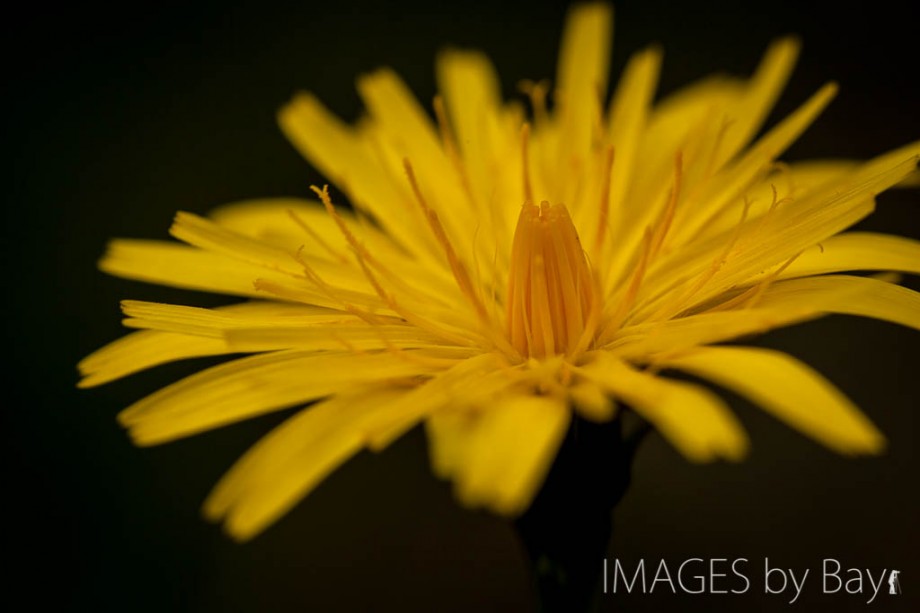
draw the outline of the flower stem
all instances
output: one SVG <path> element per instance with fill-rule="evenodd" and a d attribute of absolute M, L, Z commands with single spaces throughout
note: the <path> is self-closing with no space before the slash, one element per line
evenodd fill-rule
<path fill-rule="evenodd" d="M 590 611 L 596 603 L 604 559 L 612 531 L 612 512 L 627 490 L 630 480 L 632 458 L 639 443 L 649 428 L 644 424 L 629 436 L 624 437 L 622 421 L 620 417 L 602 425 L 579 418 L 574 419 L 544 484 L 531 506 L 515 523 L 528 556 L 538 601 L 538 610 L 542 613 L 568 612 L 573 613 Z"/>

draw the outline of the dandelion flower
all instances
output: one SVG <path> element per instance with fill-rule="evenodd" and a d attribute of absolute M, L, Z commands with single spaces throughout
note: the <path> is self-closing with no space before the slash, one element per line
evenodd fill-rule
<path fill-rule="evenodd" d="M 305 406 L 256 445 L 219 482 L 205 504 L 205 513 L 241 540 L 259 533 L 361 449 L 378 450 L 421 423 L 427 431 L 433 472 L 452 481 L 460 502 L 515 517 L 531 504 L 574 416 L 597 422 L 611 421 L 625 405 L 646 419 L 688 460 L 741 459 L 749 441 L 727 405 L 704 385 L 668 378 L 674 370 L 737 392 L 807 436 L 842 454 L 878 453 L 884 436 L 841 392 L 811 369 L 785 353 L 722 343 L 833 313 L 866 316 L 920 329 L 920 295 L 895 284 L 897 272 L 920 273 L 920 243 L 890 235 L 843 231 L 872 212 L 876 195 L 900 182 L 915 182 L 919 142 L 862 163 L 836 161 L 784 164 L 777 160 L 832 100 L 838 88 L 829 83 L 755 140 L 792 69 L 799 47 L 793 38 L 775 41 L 750 79 L 707 78 L 654 103 L 662 52 L 653 46 L 632 56 L 607 103 L 611 10 L 602 4 L 573 8 L 565 28 L 554 87 L 543 81 L 522 84 L 528 104 L 501 101 L 498 78 L 488 60 L 478 52 L 449 50 L 437 57 L 438 91 L 431 118 L 396 74 L 386 68 L 360 77 L 357 86 L 368 112 L 354 127 L 341 122 L 311 94 L 299 94 L 278 114 L 283 133 L 338 190 L 315 189 L 316 199 L 277 199 L 230 204 L 206 218 L 180 211 L 169 232 L 178 242 L 114 239 L 100 263 L 102 270 L 121 277 L 242 297 L 246 302 L 214 309 L 124 300 L 125 325 L 138 330 L 81 361 L 82 387 L 98 385 L 165 362 L 200 356 L 246 354 L 167 386 L 124 410 L 118 417 L 138 445 L 159 444 L 273 411 Z M 875 276 L 841 274 L 850 271 L 886 271 Z"/>

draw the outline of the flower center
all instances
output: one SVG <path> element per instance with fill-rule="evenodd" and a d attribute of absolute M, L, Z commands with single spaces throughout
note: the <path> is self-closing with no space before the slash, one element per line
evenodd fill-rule
<path fill-rule="evenodd" d="M 570 355 L 586 347 L 594 330 L 595 291 L 591 272 L 576 230 L 565 206 L 543 201 L 539 207 L 529 202 L 522 207 L 513 240 L 509 281 L 507 308 L 508 335 L 513 347 L 525 357 L 542 358 L 560 354 Z"/>

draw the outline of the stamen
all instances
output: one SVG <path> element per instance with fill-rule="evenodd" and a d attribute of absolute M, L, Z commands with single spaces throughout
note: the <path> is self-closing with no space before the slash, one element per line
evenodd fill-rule
<path fill-rule="evenodd" d="M 601 251 L 605 238 L 609 232 L 608 224 L 609 216 L 610 195 L 612 175 L 612 170 L 615 159 L 615 151 L 613 146 L 609 146 L 606 150 L 603 171 L 601 196 L 600 200 L 598 220 L 597 233 L 595 238 L 594 253 L 595 259 L 599 260 Z"/>
<path fill-rule="evenodd" d="M 441 138 L 445 151 L 459 178 L 465 195 L 471 206 L 477 208 L 477 201 L 473 192 L 467 171 L 448 120 L 443 99 L 440 95 L 435 95 L 433 104 Z"/>
<path fill-rule="evenodd" d="M 728 130 L 735 121 L 735 120 L 727 118 L 723 118 L 712 147 L 703 177 L 707 178 L 711 177 L 718 168 L 716 168 L 716 163 L 721 146 Z"/>
<path fill-rule="evenodd" d="M 529 124 L 524 123 L 521 130 L 522 148 L 523 185 L 524 191 L 524 202 L 533 204 L 533 193 L 530 178 L 529 155 L 528 151 L 529 147 L 529 140 L 530 128 Z"/>
<path fill-rule="evenodd" d="M 419 316 L 415 313 L 400 306 L 393 295 L 384 288 L 370 268 L 369 263 L 370 254 L 357 240 L 337 214 L 328 194 L 328 189 L 325 185 L 322 191 L 313 185 L 311 188 L 321 199 L 330 215 L 334 218 L 355 252 L 357 260 L 365 276 L 380 299 L 394 312 L 408 322 L 432 333 L 447 341 L 463 346 L 471 346 L 473 340 L 452 332 L 437 324 Z"/>
<path fill-rule="evenodd" d="M 617 309 L 605 326 L 598 340 L 598 345 L 603 346 L 619 328 L 626 319 L 633 305 L 644 277 L 650 257 L 652 238 L 652 231 L 647 228 L 643 238 L 641 256 L 634 271 L 625 295 L 619 300 Z"/>
<path fill-rule="evenodd" d="M 664 305 L 647 320 L 660 320 L 669 319 L 680 312 L 691 298 L 698 292 L 723 268 L 740 237 L 748 216 L 751 205 L 751 201 L 745 196 L 741 218 L 724 250 L 713 260 L 709 268 L 705 271 L 676 299 Z"/>
<path fill-rule="evenodd" d="M 768 275 L 761 281 L 733 298 L 714 307 L 705 311 L 706 313 L 724 311 L 737 308 L 747 309 L 755 307 L 765 293 L 771 286 L 783 271 L 795 261 L 802 254 L 800 252 L 787 259 L 782 265 Z"/>
<path fill-rule="evenodd" d="M 343 263 L 347 263 L 348 259 L 345 255 L 337 251 L 330 245 L 317 233 L 299 217 L 293 209 L 287 209 L 288 216 L 306 233 L 337 260 Z"/>
<path fill-rule="evenodd" d="M 521 80 L 518 85 L 518 89 L 530 98 L 534 119 L 537 126 L 541 126 L 546 124 L 548 116 L 546 100 L 551 86 L 547 80 L 543 80 L 535 82 L 531 80 Z"/>
<path fill-rule="evenodd" d="M 479 319 L 484 333 L 493 344 L 503 350 L 512 350 L 506 340 L 495 328 L 495 324 L 489 316 L 488 312 L 471 280 L 468 270 L 458 256 L 443 227 L 436 212 L 430 208 L 421 191 L 411 165 L 408 159 L 403 159 L 404 166 L 409 182 L 418 204 L 445 256 L 460 290 L 473 307 Z"/>
<path fill-rule="evenodd" d="M 387 279 L 390 283 L 401 291 L 414 297 L 419 300 L 430 301 L 432 297 L 407 284 L 404 278 L 394 273 L 386 266 L 376 258 L 370 252 L 357 238 L 338 213 L 328 193 L 328 185 L 324 185 L 321 190 L 315 186 L 311 186 L 311 190 L 318 195 L 326 210 L 335 223 L 353 251 Z"/>
<path fill-rule="evenodd" d="M 353 304 L 342 296 L 342 292 L 338 291 L 323 280 L 312 268 L 303 257 L 302 252 L 303 246 L 292 257 L 302 266 L 305 278 L 331 299 L 337 302 L 347 311 L 360 318 L 371 325 L 377 325 L 383 323 L 378 315 L 357 306 Z M 277 294 L 277 290 L 273 291 L 271 284 L 263 282 L 260 287 L 258 279 L 256 287 Z"/>
<path fill-rule="evenodd" d="M 793 201 L 793 197 L 789 196 L 783 198 L 779 198 L 777 189 L 773 183 L 771 183 L 772 197 L 771 204 L 766 213 L 761 216 L 756 226 L 751 234 L 752 237 L 761 233 L 765 225 L 772 217 L 779 206 Z"/>
<path fill-rule="evenodd" d="M 671 190 L 669 192 L 668 201 L 664 212 L 662 218 L 656 226 L 653 234 L 650 253 L 650 259 L 658 254 L 673 220 L 680 193 L 682 178 L 682 153 L 679 149 L 675 157 L 674 180 Z"/>
<path fill-rule="evenodd" d="M 404 167 L 412 189 L 418 203 L 434 235 L 444 252 L 454 276 L 462 292 L 469 300 L 482 320 L 488 321 L 488 317 L 484 306 L 479 299 L 470 279 L 468 272 L 456 253 L 442 225 L 436 212 L 429 207 L 420 189 L 410 162 L 405 158 Z"/>

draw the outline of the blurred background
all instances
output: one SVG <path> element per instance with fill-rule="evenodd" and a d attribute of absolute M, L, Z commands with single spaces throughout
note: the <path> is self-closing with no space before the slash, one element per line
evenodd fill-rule
<path fill-rule="evenodd" d="M 424 438 L 418 429 L 378 456 L 362 453 L 271 529 L 249 544 L 237 545 L 199 517 L 199 506 L 215 481 L 243 451 L 288 415 L 287 411 L 152 449 L 135 449 L 115 421 L 116 412 L 145 395 L 212 362 L 203 360 L 168 366 L 90 391 L 75 390 L 77 360 L 121 334 L 118 300 L 128 298 L 208 306 L 229 302 L 226 298 L 149 286 L 103 276 L 94 266 L 109 237 L 164 238 L 176 209 L 203 213 L 223 203 L 263 196 L 303 196 L 324 179 L 302 161 L 276 128 L 274 113 L 297 89 L 310 89 L 346 119 L 360 112 L 353 76 L 385 64 L 397 69 L 424 102 L 434 94 L 433 57 L 444 44 L 480 48 L 491 54 L 510 97 L 519 79 L 552 77 L 566 4 L 374 2 L 280 3 L 265 0 L 217 3 L 143 2 L 107 6 L 35 5 L 3 21 L 7 185 L 2 246 L 6 271 L 4 449 L 7 453 L 6 536 L 11 590 L 24 589 L 35 608 L 149 611 L 389 611 L 528 611 L 534 605 L 515 532 L 499 518 L 464 510 L 429 472 Z M 632 488 L 616 512 L 610 557 L 656 564 L 661 557 L 678 564 L 689 557 L 748 558 L 754 585 L 749 594 L 706 597 L 669 593 L 601 598 L 603 611 L 784 610 L 789 598 L 761 594 L 760 566 L 766 556 L 772 565 L 811 571 L 798 609 L 861 611 L 868 597 L 820 594 L 821 559 L 835 557 L 847 568 L 900 569 L 902 597 L 878 596 L 874 610 L 919 610 L 917 455 L 920 333 L 875 321 L 833 317 L 770 334 L 756 343 L 791 352 L 836 382 L 890 437 L 888 454 L 867 460 L 836 457 L 732 395 L 727 396 L 751 434 L 754 451 L 742 465 L 691 466 L 655 436 L 638 452 Z M 885 3 L 869 3 L 856 12 L 789 1 L 673 4 L 650 0 L 616 3 L 613 68 L 616 75 L 631 53 L 654 41 L 666 50 L 660 94 L 714 71 L 750 74 L 771 38 L 792 32 L 804 38 L 803 58 L 770 123 L 793 108 L 829 78 L 841 82 L 841 95 L 784 159 L 871 156 L 920 137 L 915 21 Z M 878 212 L 859 227 L 920 238 L 920 192 L 899 190 L 880 197 Z"/>

